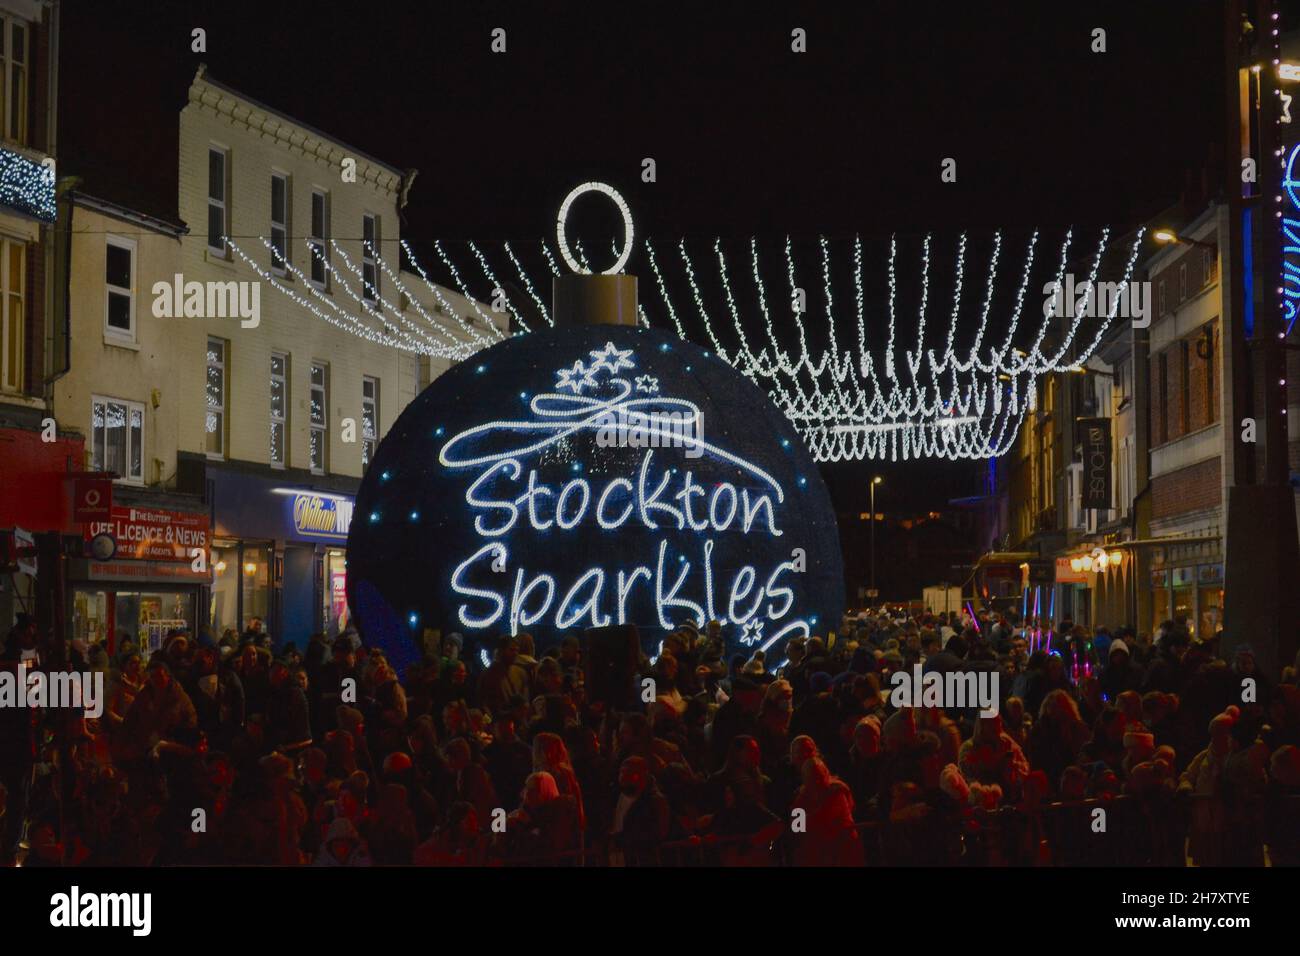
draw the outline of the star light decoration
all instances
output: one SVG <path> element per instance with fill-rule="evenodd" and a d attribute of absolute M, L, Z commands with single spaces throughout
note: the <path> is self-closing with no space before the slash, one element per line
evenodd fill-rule
<path fill-rule="evenodd" d="M 601 366 L 594 364 L 590 367 L 585 367 L 579 359 L 569 368 L 564 368 L 557 371 L 556 389 L 570 389 L 575 395 L 580 393 L 584 387 L 596 388 L 599 384 L 594 374 Z"/>
<path fill-rule="evenodd" d="M 742 627 L 742 633 L 739 639 L 742 644 L 746 646 L 753 646 L 757 644 L 762 640 L 763 626 L 764 622 L 760 619 L 752 618 L 744 623 Z"/>
<path fill-rule="evenodd" d="M 657 377 L 645 375 L 635 377 L 635 387 L 638 392 L 644 392 L 648 394 L 659 394 L 659 386 Z"/>
<path fill-rule="evenodd" d="M 590 351 L 593 361 L 591 367 L 592 372 L 606 367 L 612 375 L 624 368 L 630 369 L 635 367 L 634 362 L 628 357 L 632 355 L 632 349 L 620 350 L 610 341 L 603 349 Z"/>
<path fill-rule="evenodd" d="M 1013 446 L 1026 413 L 1036 406 L 1036 381 L 1048 373 L 1079 369 L 1099 345 L 1125 298 L 1144 230 L 1137 231 L 1108 313 L 1095 319 L 1077 310 L 1058 333 L 1056 350 L 1043 346 L 1058 317 L 1043 315 L 1035 328 L 1020 332 L 1040 233 L 1029 238 L 1012 303 L 1004 307 L 1006 334 L 986 343 L 1003 249 L 1001 232 L 994 235 L 985 278 L 974 297 L 966 292 L 967 236 L 960 235 L 951 268 L 953 287 L 944 346 L 938 350 L 925 345 L 930 314 L 931 236 L 920 241 L 920 284 L 914 334 L 908 334 L 898 310 L 897 239 L 890 239 L 887 266 L 887 300 L 868 320 L 861 239 L 853 239 L 853 308 L 844 309 L 833 294 L 829 240 L 819 239 L 825 347 L 818 353 L 810 349 L 806 311 L 791 306 L 801 286 L 789 237 L 784 243 L 784 291 L 769 289 L 755 238 L 747 242 L 748 273 L 761 329 L 741 311 L 721 239 L 711 243 L 721 303 L 707 300 L 685 239 L 675 245 L 683 276 L 689 284 L 695 324 L 703 329 L 712 353 L 763 389 L 797 429 L 817 462 L 874 459 L 980 459 L 1001 456 Z M 488 287 L 473 289 L 442 242 L 433 246 L 468 309 L 454 307 L 403 241 L 404 255 L 437 303 L 432 316 L 380 257 L 380 267 L 411 308 L 403 309 L 383 300 L 375 311 L 326 260 L 333 284 L 358 304 L 360 316 L 321 292 L 291 267 L 310 299 L 271 276 L 231 241 L 232 249 L 273 286 L 336 327 L 391 347 L 460 362 L 506 336 L 479 303 L 502 298 L 520 333 L 530 328 L 517 303 L 512 301 L 484 249 L 472 242 L 467 246 Z M 591 353 L 592 363 L 559 371 L 556 387 L 577 393 L 596 384 L 593 373 L 631 368 L 627 354 L 611 345 Z M 689 336 L 654 243 L 644 238 L 641 244 L 664 314 L 682 339 Z M 502 250 L 544 323 L 555 324 L 516 250 L 505 242 Z M 1098 283 L 1111 232 L 1104 228 L 1087 258 L 1086 278 L 1074 288 L 1087 296 Z M 1061 283 L 1071 261 L 1080 259 L 1073 230 L 1068 230 L 1055 260 L 1055 282 Z M 961 313 L 978 313 L 978 326 L 968 348 L 956 347 Z M 581 242 L 562 243 L 565 263 L 590 272 Z M 887 328 L 885 348 L 872 350 L 867 341 L 868 323 Z M 776 329 L 791 308 L 796 348 Z M 549 273 L 562 274 L 545 239 L 538 244 Z M 604 192 L 625 212 L 626 205 L 612 188 L 586 183 L 579 190 Z M 612 272 L 620 271 L 632 246 L 629 219 L 624 247 Z M 361 272 L 335 243 L 331 243 L 344 267 L 359 279 Z M 638 308 L 638 325 L 650 325 L 644 309 Z M 1084 319 L 1096 324 L 1090 337 Z"/>

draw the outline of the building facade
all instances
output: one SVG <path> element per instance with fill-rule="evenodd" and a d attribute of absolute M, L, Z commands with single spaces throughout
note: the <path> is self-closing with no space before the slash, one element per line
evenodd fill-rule
<path fill-rule="evenodd" d="M 158 647 L 167 629 L 196 627 L 202 591 L 208 581 L 205 556 L 210 532 L 208 509 L 201 495 L 178 493 L 175 480 L 187 367 L 179 357 L 186 337 L 152 315 L 149 291 L 152 282 L 179 271 L 185 227 L 178 222 L 160 220 L 73 189 L 60 198 L 60 225 L 68 231 L 69 372 L 54 383 L 52 401 L 60 426 L 84 436 L 83 472 L 110 480 L 108 513 L 77 525 L 85 547 L 67 561 L 67 612 L 73 638 L 115 646 L 124 635 Z"/>
<path fill-rule="evenodd" d="M 1143 551 L 1138 587 L 1144 591 L 1140 627 L 1154 629 L 1164 620 L 1183 618 L 1194 635 L 1212 636 L 1222 626 L 1227 487 L 1231 484 L 1232 443 L 1237 439 L 1236 430 L 1225 427 L 1232 393 L 1226 389 L 1225 330 L 1232 319 L 1219 282 L 1220 250 L 1226 246 L 1226 208 L 1216 203 L 1179 230 L 1182 241 L 1168 245 L 1153 257 L 1146 268 L 1157 306 L 1149 332 L 1145 372 L 1149 383 L 1149 514 L 1141 535 L 1152 543 Z"/>
<path fill-rule="evenodd" d="M 58 382 L 54 403 L 60 424 L 85 436 L 84 469 L 114 476 L 112 520 L 80 528 L 88 542 L 102 531 L 116 544 L 71 563 L 69 597 L 76 635 L 91 641 L 132 636 L 155 648 L 170 628 L 243 631 L 258 618 L 277 644 L 345 626 L 346 540 L 354 493 L 379 441 L 420 389 L 450 364 L 449 348 L 464 343 L 486 337 L 485 309 L 402 268 L 400 211 L 413 177 L 220 84 L 199 70 L 179 119 L 177 212 L 174 221 L 158 219 L 73 190 L 63 204 L 71 233 L 69 299 L 74 344 L 71 371 Z"/>
<path fill-rule="evenodd" d="M 49 400 L 50 383 L 66 368 L 67 339 L 57 266 L 56 216 L 57 38 L 60 4 L 30 0 L 0 0 L 0 633 L 6 634 L 19 613 L 37 611 L 36 580 L 29 561 L 17 562 L 15 542 L 31 534 L 58 534 L 75 532 L 65 494 L 67 475 L 81 466 L 81 436 L 63 431 L 54 423 Z M 53 621 L 46 616 L 41 626 L 50 627 Z"/>
<path fill-rule="evenodd" d="M 1231 384 L 1232 315 L 1219 278 L 1227 230 L 1227 206 L 1213 202 L 1190 217 L 1171 209 L 1150 225 L 1172 230 L 1178 240 L 1161 245 L 1149 240 L 1133 279 L 1147 283 L 1152 308 L 1149 324 L 1118 317 L 1086 364 L 1043 378 L 1017 446 L 998 469 L 1009 521 L 1005 541 L 1011 552 L 1030 555 L 1022 581 L 1043 616 L 1091 626 L 1128 624 L 1150 634 L 1168 619 L 1183 619 L 1194 635 L 1214 635 L 1223 625 L 1227 490 L 1233 482 L 1231 444 L 1238 435 L 1224 424 L 1235 420 Z M 1103 503 L 1088 500 L 1087 492 L 1101 468 L 1109 492 Z M 1029 582 L 1029 565 L 1038 565 L 1036 582 Z M 1105 448 L 1088 444 L 1101 435 Z M 1101 429 L 1090 434 L 1089 425 L 1100 421 Z"/>

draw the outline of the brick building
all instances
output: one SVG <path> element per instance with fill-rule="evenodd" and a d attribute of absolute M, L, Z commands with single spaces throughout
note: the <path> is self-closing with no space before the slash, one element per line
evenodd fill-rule
<path fill-rule="evenodd" d="M 1152 325 L 1146 330 L 1146 371 L 1151 399 L 1148 404 L 1150 507 L 1142 537 L 1153 542 L 1142 554 L 1138 587 L 1144 592 L 1139 626 L 1155 628 L 1164 619 L 1184 617 L 1195 634 L 1213 635 L 1222 623 L 1226 515 L 1224 490 L 1231 482 L 1231 444 L 1236 432 L 1223 424 L 1234 419 L 1230 413 L 1231 392 L 1223 388 L 1230 365 L 1224 360 L 1232 341 L 1223 333 L 1232 319 L 1219 279 L 1219 250 L 1226 245 L 1226 207 L 1215 204 L 1178 230 L 1182 241 L 1165 246 L 1146 265 L 1156 302 Z"/>

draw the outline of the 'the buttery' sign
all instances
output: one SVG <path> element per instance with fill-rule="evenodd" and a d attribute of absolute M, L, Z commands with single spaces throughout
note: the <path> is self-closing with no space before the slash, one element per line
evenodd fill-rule
<path fill-rule="evenodd" d="M 350 602 L 366 635 L 408 657 L 411 638 L 425 626 L 459 630 L 482 640 L 499 633 L 534 632 L 542 649 L 568 631 L 617 624 L 636 624 L 651 646 L 682 621 L 719 621 L 732 646 L 780 648 L 786 639 L 835 625 L 843 602 L 842 572 L 833 509 L 815 466 L 786 421 L 763 394 L 718 358 L 682 340 L 632 328 L 588 327 L 551 329 L 505 341 L 446 373 L 408 407 L 381 446 L 359 493 L 349 543 Z"/>

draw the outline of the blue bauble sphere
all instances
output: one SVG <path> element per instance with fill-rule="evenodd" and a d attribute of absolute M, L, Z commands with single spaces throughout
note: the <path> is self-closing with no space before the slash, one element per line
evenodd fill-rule
<path fill-rule="evenodd" d="M 466 655 L 476 657 L 502 633 L 531 632 L 541 652 L 568 634 L 611 624 L 636 624 L 646 653 L 653 656 L 666 632 L 686 620 L 720 620 L 728 654 L 766 648 L 770 667 L 780 662 L 786 639 L 834 629 L 845 603 L 842 564 L 834 512 L 817 468 L 795 431 L 766 395 L 714 354 L 663 332 L 620 326 L 560 326 L 501 341 L 441 375 L 407 407 L 379 446 L 358 494 L 348 542 L 348 598 L 366 643 L 382 647 L 400 668 L 419 657 L 418 640 L 425 627 L 463 633 Z"/>

